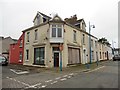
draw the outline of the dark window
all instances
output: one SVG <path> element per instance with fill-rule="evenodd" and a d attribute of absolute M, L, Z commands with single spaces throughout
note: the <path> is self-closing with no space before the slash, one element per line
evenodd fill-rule
<path fill-rule="evenodd" d="M 91 47 L 93 47 L 93 40 L 91 38 Z"/>
<path fill-rule="evenodd" d="M 46 18 L 43 18 L 43 22 L 46 22 Z"/>
<path fill-rule="evenodd" d="M 100 54 L 100 60 L 102 58 L 101 55 L 101 51 Z"/>
<path fill-rule="evenodd" d="M 22 60 L 22 52 L 20 52 L 19 56 L 19 60 Z"/>
<path fill-rule="evenodd" d="M 75 26 L 79 28 L 80 28 L 80 24 L 76 24 Z"/>
<path fill-rule="evenodd" d="M 20 47 L 22 47 L 23 41 L 24 40 L 20 40 Z"/>
<path fill-rule="evenodd" d="M 26 50 L 26 60 L 29 60 L 29 50 Z"/>
<path fill-rule="evenodd" d="M 56 37 L 56 28 L 52 28 L 52 37 Z"/>
<path fill-rule="evenodd" d="M 83 44 L 85 44 L 85 35 L 83 33 Z"/>
<path fill-rule="evenodd" d="M 92 60 L 94 60 L 94 51 L 92 51 Z"/>
<path fill-rule="evenodd" d="M 34 64 L 40 65 L 44 65 L 44 53 L 45 55 L 44 47 L 39 47 L 41 48 L 35 48 L 34 51 L 34 55 L 35 53 L 34 58 Z"/>
<path fill-rule="evenodd" d="M 75 42 L 76 40 L 76 31 L 73 31 L 73 38 Z"/>
<path fill-rule="evenodd" d="M 38 30 L 35 30 L 35 40 L 39 39 L 38 38 Z"/>
<path fill-rule="evenodd" d="M 27 32 L 27 42 L 29 42 L 29 36 L 30 32 Z"/>
<path fill-rule="evenodd" d="M 56 33 L 58 33 L 58 37 L 62 37 L 62 28 L 58 28 L 58 32 Z"/>
<path fill-rule="evenodd" d="M 95 41 L 95 46 L 97 49 L 97 41 Z"/>

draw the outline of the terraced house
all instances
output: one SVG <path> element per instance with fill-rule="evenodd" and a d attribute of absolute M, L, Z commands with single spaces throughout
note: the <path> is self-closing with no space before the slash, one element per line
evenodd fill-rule
<path fill-rule="evenodd" d="M 24 48 L 24 59 L 23 64 L 26 65 L 40 66 L 49 67 L 59 67 L 60 65 L 60 63 L 62 63 L 62 67 L 66 67 L 73 64 L 84 64 L 89 62 L 90 61 L 89 56 L 90 58 L 89 49 L 89 36 L 91 36 L 91 40 L 92 52 L 91 51 L 92 58 L 92 62 L 95 62 L 99 56 L 99 54 L 97 46 L 98 46 L 97 39 L 96 37 L 86 32 L 86 25 L 84 19 L 77 19 L 77 16 L 75 15 L 70 18 L 67 18 L 63 20 L 57 15 L 56 15 L 52 18 L 40 12 L 37 12 L 37 14 L 34 19 L 34 26 L 27 29 L 23 31 L 25 33 Z M 61 61 L 63 62 L 60 62 Z"/>

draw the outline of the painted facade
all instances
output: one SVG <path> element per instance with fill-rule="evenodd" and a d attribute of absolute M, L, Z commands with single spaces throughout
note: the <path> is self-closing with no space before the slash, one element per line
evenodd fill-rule
<path fill-rule="evenodd" d="M 9 56 L 9 63 L 12 64 L 23 64 L 23 60 L 24 50 L 24 33 L 23 33 L 18 40 L 17 43 L 11 44 L 10 43 Z"/>
<path fill-rule="evenodd" d="M 24 56 L 23 63 L 24 65 L 28 65 L 44 67 L 59 67 L 61 62 L 60 62 L 62 59 L 62 67 L 66 67 L 70 65 L 77 64 L 84 64 L 90 62 L 90 56 L 89 41 L 89 37 L 91 37 L 91 50 L 92 62 L 97 62 L 95 61 L 105 59 L 103 54 L 103 56 L 102 59 L 100 58 L 99 54 L 100 50 L 102 52 L 106 50 L 105 46 L 103 46 L 97 42 L 98 40 L 96 37 L 87 33 L 85 27 L 86 27 L 85 23 L 83 19 L 77 20 L 77 18 L 75 14 L 72 18 L 68 18 L 63 21 L 58 15 L 57 15 L 50 19 L 50 18 L 45 21 L 47 22 L 41 22 L 36 25 L 36 21 L 33 22 L 35 22 L 34 26 L 27 29 L 23 31 L 25 33 L 24 50 Z M 44 19 L 44 15 L 39 14 L 40 18 L 42 16 Z M 63 50 L 60 49 L 62 48 Z M 47 17 L 46 15 L 45 17 Z M 37 20 L 36 18 L 35 20 Z M 37 14 L 38 16 L 38 13 Z"/>

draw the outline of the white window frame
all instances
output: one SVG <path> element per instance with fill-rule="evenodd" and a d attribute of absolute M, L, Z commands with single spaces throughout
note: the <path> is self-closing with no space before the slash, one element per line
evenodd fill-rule
<path fill-rule="evenodd" d="M 73 30 L 73 41 L 76 42 L 77 42 L 77 31 Z"/>
<path fill-rule="evenodd" d="M 61 24 L 51 24 L 50 27 L 51 28 L 50 33 L 50 38 L 63 38 L 63 25 Z M 52 37 L 52 31 L 53 25 L 57 25 L 55 26 L 56 30 L 56 37 Z M 58 25 L 61 25 L 62 35 L 61 37 L 58 37 L 58 27 L 59 29 Z"/>
<path fill-rule="evenodd" d="M 22 47 L 23 45 L 23 41 L 24 40 L 20 39 L 20 46 L 18 47 Z"/>

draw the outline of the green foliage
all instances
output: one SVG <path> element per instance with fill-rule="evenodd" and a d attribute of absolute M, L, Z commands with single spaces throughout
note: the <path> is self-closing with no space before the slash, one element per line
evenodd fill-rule
<path fill-rule="evenodd" d="M 104 37 L 103 39 L 103 37 L 101 38 L 97 41 L 103 44 L 107 44 L 105 45 L 109 46 L 112 45 L 108 42 L 110 41 L 106 41 L 108 40 Z"/>

